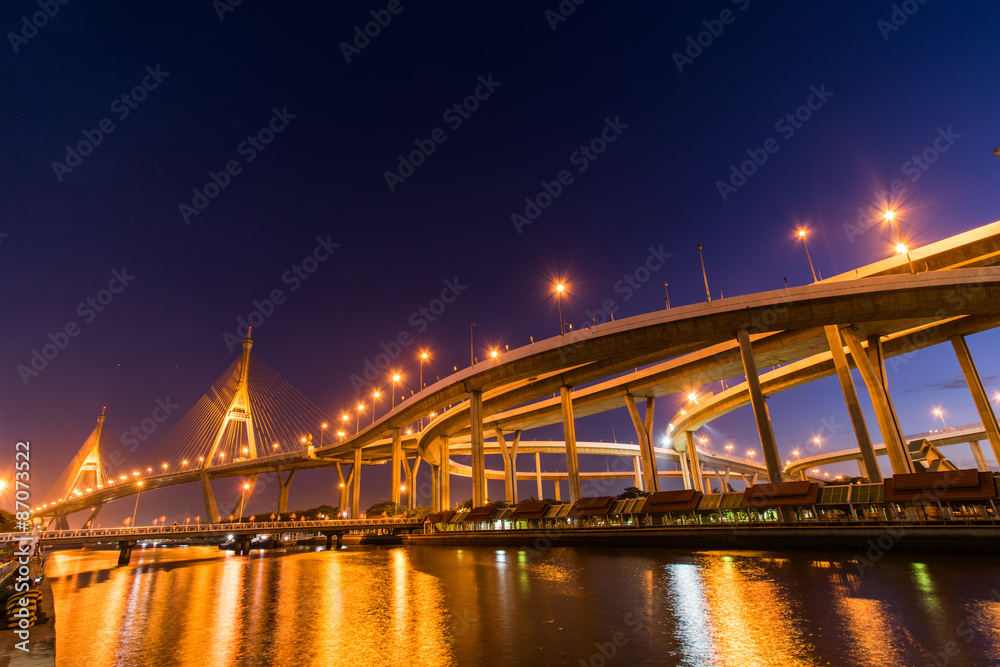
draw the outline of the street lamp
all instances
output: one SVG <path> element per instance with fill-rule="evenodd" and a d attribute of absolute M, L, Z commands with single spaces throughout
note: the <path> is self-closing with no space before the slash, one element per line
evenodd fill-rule
<path fill-rule="evenodd" d="M 747 450 L 747 453 L 748 459 L 752 461 L 754 456 L 755 456 L 755 451 L 753 450 Z"/>
<path fill-rule="evenodd" d="M 249 483 L 244 483 L 243 487 L 243 491 L 241 495 L 241 502 L 239 518 L 239 522 L 242 523 L 242 516 L 243 512 L 246 493 L 250 488 Z"/>
<path fill-rule="evenodd" d="M 801 228 L 798 232 L 798 236 L 802 241 L 810 268 L 814 282 L 817 282 L 817 277 L 816 272 L 811 259 L 806 242 L 806 230 Z"/>
<path fill-rule="evenodd" d="M 135 521 L 139 496 L 141 492 L 141 488 L 143 485 L 143 481 L 137 481 L 137 488 L 136 499 L 132 519 L 131 524 L 134 531 L 135 528 Z"/>
<path fill-rule="evenodd" d="M 708 303 L 712 302 L 709 286 L 707 278 L 707 274 L 704 263 L 702 250 L 702 246 L 699 242 L 697 246 L 697 250 L 698 249 L 706 292 L 707 299 Z"/>
<path fill-rule="evenodd" d="M 937 416 L 941 419 L 944 429 L 947 430 L 947 426 L 941 408 L 938 407 L 933 409 L 933 414 Z"/>
<path fill-rule="evenodd" d="M 325 432 L 325 431 L 328 425 L 325 421 L 324 423 L 321 424 L 321 442 L 320 446 L 322 449 Z"/>
<path fill-rule="evenodd" d="M 394 373 L 392 376 L 392 401 L 391 405 L 394 410 L 395 385 L 401 380 L 401 375 L 398 373 Z"/>
<path fill-rule="evenodd" d="M 897 231 L 899 241 L 896 247 L 898 254 L 905 254 L 907 259 L 908 264 L 911 275 L 915 275 L 915 270 L 908 251 L 903 239 L 899 225 L 897 213 L 894 209 L 889 209 L 883 212 L 883 220 L 894 224 Z"/>
<path fill-rule="evenodd" d="M 419 356 L 420 378 L 420 387 L 418 391 L 422 391 L 424 387 L 423 380 L 423 368 L 424 362 L 428 360 L 429 356 L 427 351 L 421 351 Z"/>
<path fill-rule="evenodd" d="M 814 436 L 813 438 L 813 442 L 818 448 L 820 453 L 822 453 L 822 447 L 820 438 L 818 436 Z"/>
<path fill-rule="evenodd" d="M 497 359 L 499 354 L 498 350 L 495 349 L 491 350 L 490 355 L 493 360 Z"/>
<path fill-rule="evenodd" d="M 793 450 L 792 454 L 798 459 L 800 457 L 800 453 L 798 449 L 794 450 Z"/>
<path fill-rule="evenodd" d="M 557 283 L 555 286 L 555 290 L 557 297 L 557 303 L 559 320 L 560 328 L 560 336 L 564 335 L 564 324 L 562 315 L 561 310 L 561 299 L 562 295 L 565 290 L 565 283 Z"/>
<path fill-rule="evenodd" d="M 474 366 L 474 342 L 473 329 L 477 324 L 471 321 L 470 322 L 470 366 Z"/>
<path fill-rule="evenodd" d="M 375 420 L 375 402 L 379 399 L 381 395 L 380 391 L 376 389 L 373 393 L 373 404 L 372 421 L 372 425 Z"/>
<path fill-rule="evenodd" d="M 730 443 L 725 446 L 725 448 L 727 451 L 727 455 L 731 456 L 731 453 L 733 449 L 733 445 L 734 444 Z"/>
<path fill-rule="evenodd" d="M 406 486 L 405 485 L 401 485 L 400 487 L 401 497 L 405 494 L 406 490 Z M 398 516 L 399 512 L 399 502 L 397 502 L 396 505 L 396 513 Z"/>

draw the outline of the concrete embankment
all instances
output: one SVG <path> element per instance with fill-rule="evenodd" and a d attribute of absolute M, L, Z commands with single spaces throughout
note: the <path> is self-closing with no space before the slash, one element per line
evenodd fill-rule
<path fill-rule="evenodd" d="M 466 532 L 446 532 L 429 535 L 409 535 L 408 544 L 424 545 L 522 547 L 541 549 L 563 546 L 692 548 L 697 549 L 798 550 L 831 550 L 852 551 L 863 554 L 872 549 L 882 552 L 893 551 L 1000 554 L 1000 528 L 993 526 L 900 526 L 812 527 L 686 527 L 627 529 L 562 529 Z"/>

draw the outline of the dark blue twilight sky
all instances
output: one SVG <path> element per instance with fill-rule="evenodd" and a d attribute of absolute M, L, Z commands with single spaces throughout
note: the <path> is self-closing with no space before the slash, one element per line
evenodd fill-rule
<path fill-rule="evenodd" d="M 825 276 L 880 259 L 892 251 L 888 234 L 856 224 L 895 179 L 905 184 L 903 230 L 913 244 L 926 243 L 997 220 L 1000 130 L 1000 8 L 993 2 L 842 2 L 571 3 L 267 2 L 99 3 L 14 0 L 3 4 L 0 189 L 0 448 L 12 462 L 17 439 L 32 440 L 34 494 L 47 489 L 89 433 L 103 404 L 116 437 L 150 416 L 161 398 L 181 406 L 135 453 L 144 457 L 236 357 L 224 338 L 276 289 L 285 298 L 255 330 L 255 352 L 318 405 L 334 414 L 355 400 L 351 378 L 403 331 L 432 351 L 427 380 L 468 363 L 469 321 L 476 321 L 477 356 L 491 344 L 517 347 L 559 329 L 550 281 L 558 275 L 570 281 L 564 318 L 579 325 L 614 298 L 618 318 L 663 308 L 663 280 L 674 306 L 705 298 L 695 244 L 702 242 L 712 291 L 730 296 L 809 282 L 808 264 L 793 232 L 801 222 L 811 228 L 810 252 Z M 896 370 L 890 380 L 907 433 L 934 428 L 931 406 L 942 405 L 950 425 L 978 420 L 950 348 L 938 347 Z M 825 418 L 848 423 L 834 380 L 772 398 L 776 435 L 784 453 L 810 439 Z M 579 421 L 580 439 L 634 439 L 625 410 Z M 299 475 L 292 490 L 293 507 L 336 501 L 329 471 Z M 194 485 L 150 497 L 141 513 L 201 512 L 201 493 Z M 711 424 L 713 438 L 753 446 L 752 418 L 746 409 Z M 78 333 L 38 375 L 25 374 L 33 353 L 72 321 Z M 996 334 L 986 332 L 969 340 L 989 388 L 996 390 Z M 671 255 L 637 290 L 620 284 L 655 251 Z M 118 270 L 128 282 L 100 312 L 87 310 Z M 458 297 L 430 322 L 418 313 L 455 282 Z M 322 262 L 305 262 L 307 280 L 294 273 L 317 244 L 338 245 Z M 399 359 L 411 387 L 416 385 L 415 345 Z M 680 402 L 664 400 L 657 407 L 657 429 L 664 427 Z M 388 481 L 365 487 L 365 503 L 388 496 Z M 578 152 L 601 135 L 611 140 L 600 154 Z M 372 37 L 356 36 L 377 18 L 386 24 Z M 413 168 L 399 163 L 419 146 L 426 147 Z M 453 499 L 468 497 L 468 482 L 455 480 Z M 270 507 L 274 485 L 253 506 Z M 560 437 L 559 429 L 544 429 L 533 437 Z M 526 197 L 548 207 L 529 209 Z M 847 447 L 846 433 L 830 440 Z"/>

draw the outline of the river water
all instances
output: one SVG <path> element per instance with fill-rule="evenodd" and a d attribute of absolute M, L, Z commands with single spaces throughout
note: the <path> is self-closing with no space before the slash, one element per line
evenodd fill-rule
<path fill-rule="evenodd" d="M 1000 665 L 1000 569 L 992 557 L 888 554 L 876 561 L 863 562 L 863 555 L 637 549 L 556 548 L 548 550 L 415 546 L 411 547 L 349 547 L 343 551 L 301 550 L 258 552 L 240 557 L 209 547 L 135 550 L 130 566 L 116 567 L 117 551 L 53 551 L 47 567 L 56 608 L 57 664 L 66 666 L 397 665 L 733 665 Z"/>

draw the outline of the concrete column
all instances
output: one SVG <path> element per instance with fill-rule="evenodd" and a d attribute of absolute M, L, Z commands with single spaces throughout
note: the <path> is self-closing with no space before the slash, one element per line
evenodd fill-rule
<path fill-rule="evenodd" d="M 984 457 L 982 450 L 978 441 L 970 441 L 970 445 L 978 470 L 982 472 L 988 472 L 989 469 Z"/>
<path fill-rule="evenodd" d="M 632 395 L 625 393 L 625 402 L 637 433 L 645 485 L 645 489 L 654 492 L 659 491 L 659 483 L 651 435 L 653 423 L 654 407 L 654 397 L 648 397 L 646 401 L 645 420 L 640 418 L 635 401 Z"/>
<path fill-rule="evenodd" d="M 283 479 L 282 474 L 279 468 L 276 472 L 279 486 L 278 507 L 278 514 L 287 512 L 288 499 L 288 495 L 291 481 L 298 469 L 292 469 L 289 473 L 287 479 Z"/>
<path fill-rule="evenodd" d="M 361 475 L 361 449 L 359 448 L 354 450 L 354 459 L 352 473 L 353 480 L 351 510 L 351 518 L 356 519 L 360 517 L 360 497 Z"/>
<path fill-rule="evenodd" d="M 335 463 L 338 480 L 338 489 L 339 493 L 338 500 L 338 510 L 341 514 L 347 511 L 349 504 L 350 486 L 353 479 L 354 471 L 353 469 L 345 480 L 340 462 Z"/>
<path fill-rule="evenodd" d="M 520 430 L 515 431 L 512 446 L 508 449 L 502 430 L 495 426 L 494 431 L 501 449 L 504 464 L 505 474 L 505 490 L 507 502 L 512 505 L 517 505 L 516 457 L 521 433 Z"/>
<path fill-rule="evenodd" d="M 872 402 L 894 474 L 902 474 L 915 472 L 907 450 L 898 433 L 889 407 L 885 388 L 877 371 L 863 348 L 860 340 L 852 328 L 846 327 L 840 330 L 853 359 L 861 374 L 869 393 Z"/>
<path fill-rule="evenodd" d="M 450 492 L 450 479 L 451 473 L 450 462 L 450 451 L 447 437 L 441 441 L 441 448 L 440 457 L 442 470 L 441 475 L 441 499 L 442 509 L 451 509 Z"/>
<path fill-rule="evenodd" d="M 640 460 L 640 456 L 633 456 L 634 470 L 634 486 L 641 490 L 645 490 Z"/>
<path fill-rule="evenodd" d="M 954 336 L 951 341 L 966 381 L 994 453 L 1000 464 L 1000 426 L 991 406 L 980 376 L 971 356 L 968 346 L 963 336 Z"/>
<path fill-rule="evenodd" d="M 484 506 L 487 492 L 486 486 L 483 435 L 482 390 L 472 390 L 470 394 L 471 442 L 471 470 L 473 486 L 472 502 L 474 507 Z"/>
<path fill-rule="evenodd" d="M 883 481 L 874 450 L 859 402 L 848 363 L 839 329 L 833 325 L 829 325 L 824 328 L 846 405 L 863 459 L 859 461 L 862 477 L 866 477 L 873 483 L 879 483 Z"/>
<path fill-rule="evenodd" d="M 863 477 L 867 477 L 868 475 L 865 464 L 862 459 L 857 459 L 856 462 L 858 466 L 859 472 L 859 476 Z"/>
<path fill-rule="evenodd" d="M 748 330 L 740 329 L 737 333 L 737 337 L 754 415 L 768 473 L 769 481 L 775 483 L 783 481 L 780 458 L 776 444 L 767 406 L 761 388 L 753 355 Z"/>
<path fill-rule="evenodd" d="M 566 451 L 569 493 L 570 502 L 575 503 L 581 498 L 579 471 L 576 446 L 575 427 L 572 404 L 571 389 L 565 385 L 560 388 L 561 393 L 562 413 Z"/>
<path fill-rule="evenodd" d="M 539 452 L 535 452 L 535 468 L 536 474 L 537 494 L 537 498 L 540 502 L 543 498 L 542 480 L 540 466 L 540 456 Z"/>
<path fill-rule="evenodd" d="M 220 517 L 218 507 L 210 482 L 207 471 L 202 470 L 199 475 L 203 492 L 204 500 L 209 523 L 214 523 L 218 522 Z"/>
<path fill-rule="evenodd" d="M 390 498 L 392 503 L 397 504 L 400 502 L 400 488 L 401 484 L 400 475 L 400 468 L 402 461 L 401 428 L 397 427 L 392 429 L 392 438 L 391 461 L 392 468 L 391 475 L 391 491 Z"/>
<path fill-rule="evenodd" d="M 685 489 L 692 489 L 693 487 L 690 471 L 687 461 L 686 451 L 676 450 L 676 444 L 675 449 L 678 453 L 679 464 L 682 472 L 683 485 Z"/>
<path fill-rule="evenodd" d="M 441 501 L 441 481 L 440 477 L 443 466 L 431 464 L 431 483 L 432 491 L 431 508 L 434 513 L 441 512 L 443 508 Z"/>
<path fill-rule="evenodd" d="M 896 411 L 889 388 L 881 337 L 876 335 L 868 337 L 868 355 L 877 373 L 885 392 L 887 406 L 892 419 L 892 423 L 907 454 L 907 462 L 912 460 L 909 455 L 908 444 Z"/>
<path fill-rule="evenodd" d="M 554 481 L 554 500 L 561 500 L 561 495 L 560 482 L 557 477 Z"/>
<path fill-rule="evenodd" d="M 407 499 L 407 507 L 411 510 L 415 509 L 416 505 L 416 487 L 417 473 L 423 459 L 418 456 L 414 458 L 412 467 L 408 466 L 404 458 L 404 465 L 407 465 L 408 474 L 406 479 Z"/>
<path fill-rule="evenodd" d="M 694 490 L 704 493 L 704 482 L 699 459 L 697 453 L 694 433 L 686 430 L 685 434 L 687 442 L 687 449 L 686 453 L 690 469 L 690 474 Z"/>

